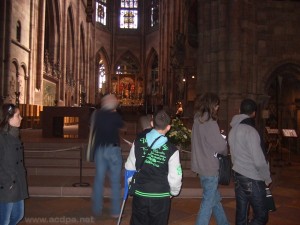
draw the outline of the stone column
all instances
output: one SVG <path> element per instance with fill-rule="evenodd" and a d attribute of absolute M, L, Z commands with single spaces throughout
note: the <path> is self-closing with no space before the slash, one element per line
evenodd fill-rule
<path fill-rule="evenodd" d="M 38 27 L 37 44 L 37 62 L 36 67 L 37 65 L 36 74 L 36 88 L 40 90 L 42 89 L 43 74 L 44 54 L 44 47 L 45 27 L 45 13 L 46 1 L 39 1 L 39 13 L 38 18 L 39 16 L 38 23 Z"/>
<path fill-rule="evenodd" d="M 10 0 L 5 0 L 3 4 L 3 9 L 2 7 L 1 11 L 4 12 L 2 16 L 3 20 L 2 21 L 3 27 L 1 32 L 3 32 L 3 36 L 2 37 L 4 38 L 2 43 L 4 44 L 3 48 L 4 52 L 3 65 L 3 72 L 1 80 L 1 97 L 0 101 L 4 100 L 8 95 L 9 89 L 8 91 L 9 84 L 8 86 L 9 79 L 11 59 L 11 14 L 12 8 L 11 10 L 12 5 Z"/>

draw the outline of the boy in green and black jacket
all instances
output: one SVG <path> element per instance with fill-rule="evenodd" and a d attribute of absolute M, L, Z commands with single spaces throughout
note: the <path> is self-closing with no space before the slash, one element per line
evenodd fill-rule
<path fill-rule="evenodd" d="M 153 121 L 154 129 L 147 133 L 144 132 L 137 137 L 133 144 L 129 155 L 125 165 L 126 170 L 135 170 L 139 168 L 148 150 L 149 152 L 139 173 L 138 179 L 136 181 L 136 190 L 133 196 L 132 207 L 131 225 L 163 225 L 168 223 L 169 212 L 171 201 L 171 197 L 179 194 L 182 183 L 182 172 L 178 149 L 174 145 L 170 143 L 165 135 L 170 130 L 170 118 L 165 111 L 161 110 L 154 117 Z M 149 148 L 156 138 L 157 140 L 149 150 Z"/>

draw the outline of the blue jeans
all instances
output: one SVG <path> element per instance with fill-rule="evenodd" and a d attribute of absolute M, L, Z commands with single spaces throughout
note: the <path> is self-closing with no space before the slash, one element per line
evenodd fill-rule
<path fill-rule="evenodd" d="M 220 194 L 218 190 L 218 176 L 200 176 L 200 179 L 203 190 L 203 197 L 198 215 L 196 222 L 196 225 L 208 225 L 212 214 L 215 218 L 218 225 L 229 225 L 227 218 L 222 205 L 221 202 L 221 198 Z"/>
<path fill-rule="evenodd" d="M 21 200 L 17 202 L 10 202 L 8 203 L 0 202 L 0 224 L 3 225 L 16 225 L 24 216 L 24 200 Z"/>
<path fill-rule="evenodd" d="M 95 154 L 96 175 L 95 175 L 93 191 L 92 198 L 93 204 L 92 209 L 96 217 L 102 214 L 103 204 L 103 198 L 104 184 L 106 173 L 109 177 L 111 186 L 111 198 L 112 200 L 111 215 L 118 215 L 120 211 L 121 201 L 121 177 L 122 159 L 121 150 L 119 146 L 108 145 L 102 146 L 97 148 Z"/>
<path fill-rule="evenodd" d="M 266 193 L 265 189 L 266 185 L 263 181 L 254 180 L 246 177 L 240 174 L 235 172 L 234 175 L 235 185 L 236 207 L 236 225 L 247 225 L 245 224 L 254 225 L 263 225 L 267 224 L 268 220 L 268 211 L 266 207 Z M 253 211 L 253 218 L 248 220 L 248 210 L 250 205 Z"/>

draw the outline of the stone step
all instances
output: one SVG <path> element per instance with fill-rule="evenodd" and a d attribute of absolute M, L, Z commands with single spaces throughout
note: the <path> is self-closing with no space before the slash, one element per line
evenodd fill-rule
<path fill-rule="evenodd" d="M 95 175 L 95 167 L 94 163 L 85 161 L 85 157 L 87 140 L 81 139 L 64 139 L 58 138 L 44 139 L 40 137 L 40 131 L 33 130 L 29 130 L 23 133 L 25 137 L 24 146 L 24 151 L 25 163 L 27 171 L 30 196 L 73 197 L 85 196 L 87 197 L 91 196 L 94 177 Z M 181 151 L 180 156 L 183 169 L 183 186 L 180 197 L 201 197 L 202 190 L 197 175 L 190 170 L 190 152 Z M 121 132 L 121 137 L 131 142 L 135 139 L 135 125 L 129 124 L 126 129 Z M 130 150 L 130 146 L 125 141 L 121 141 L 123 161 L 125 162 Z M 104 192 L 105 197 L 110 195 L 110 186 L 109 181 L 106 181 Z M 231 195 L 229 187 L 225 187 L 226 191 Z M 122 177 L 122 185 L 125 184 Z M 80 162 L 82 163 L 81 168 L 80 170 Z"/>
<path fill-rule="evenodd" d="M 81 165 L 82 170 L 82 174 L 88 176 L 94 176 L 94 162 L 87 162 L 85 159 L 86 143 L 82 143 L 78 142 L 79 143 L 26 143 L 24 151 L 25 163 L 29 175 L 52 175 L 61 176 L 70 175 L 75 176 L 79 174 Z M 182 151 L 180 154 L 182 166 L 183 170 L 188 170 L 190 167 L 190 154 Z M 127 158 L 130 150 L 127 145 L 127 151 L 122 151 L 123 163 Z"/>
<path fill-rule="evenodd" d="M 28 176 L 29 191 L 30 197 L 91 197 L 93 186 L 94 181 L 94 177 L 90 176 L 88 177 L 86 176 L 81 178 L 77 176 L 61 176 L 57 177 L 53 176 Z M 191 177 L 187 177 L 183 176 L 183 182 L 182 189 L 178 197 L 183 198 L 202 198 L 202 189 L 200 185 L 200 181 L 197 176 Z M 219 189 L 223 198 L 233 198 L 234 194 L 233 181 L 227 186 L 220 186 Z M 104 196 L 109 198 L 111 192 L 109 180 L 106 176 L 104 188 Z M 122 184 L 122 193 L 124 193 L 124 177 L 122 177 L 121 186 Z"/>
<path fill-rule="evenodd" d="M 31 166 L 33 165 L 26 166 L 27 172 L 27 174 L 32 176 L 37 175 L 42 176 L 40 175 L 53 176 L 79 176 L 81 172 L 82 176 L 95 176 L 95 168 L 94 164 L 86 164 L 82 169 L 80 172 L 80 166 L 76 167 L 67 166 L 65 167 L 52 166 L 46 165 L 48 166 L 43 165 L 39 166 Z M 195 177 L 196 175 L 189 169 L 183 169 L 183 174 L 187 177 Z"/>

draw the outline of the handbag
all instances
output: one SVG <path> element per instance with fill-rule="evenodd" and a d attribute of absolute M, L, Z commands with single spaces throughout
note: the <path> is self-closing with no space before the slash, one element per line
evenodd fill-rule
<path fill-rule="evenodd" d="M 152 143 L 150 147 L 149 147 L 147 152 L 141 163 L 138 170 L 137 168 L 136 171 L 133 175 L 131 181 L 129 182 L 128 189 L 128 195 L 133 196 L 137 188 L 137 184 L 136 182 L 139 175 L 139 173 L 148 155 L 151 150 L 151 149 L 154 144 L 162 135 L 161 135 L 155 139 Z"/>
<path fill-rule="evenodd" d="M 230 155 L 224 155 L 217 153 L 214 154 L 214 155 L 219 161 L 219 178 L 218 183 L 221 185 L 229 185 L 231 178 L 231 159 Z"/>
<path fill-rule="evenodd" d="M 272 212 L 276 211 L 276 207 L 275 202 L 270 189 L 267 186 L 266 189 L 266 206 L 269 212 Z"/>

